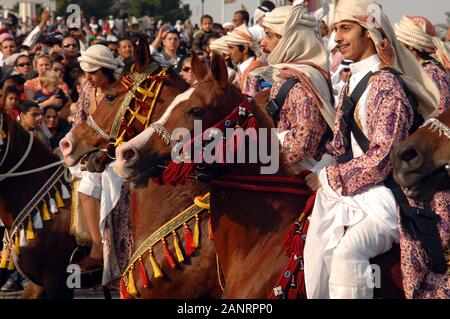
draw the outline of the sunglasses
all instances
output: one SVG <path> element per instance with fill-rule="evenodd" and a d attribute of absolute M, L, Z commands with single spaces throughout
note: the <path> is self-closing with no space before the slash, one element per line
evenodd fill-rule
<path fill-rule="evenodd" d="M 188 72 L 192 69 L 189 67 L 183 67 L 182 70 L 184 72 Z"/>
<path fill-rule="evenodd" d="M 63 48 L 69 48 L 69 47 L 73 48 L 77 48 L 78 47 L 77 44 L 67 44 L 63 46 L 65 47 Z"/>
<path fill-rule="evenodd" d="M 26 66 L 30 66 L 33 64 L 30 62 L 24 62 L 26 63 L 21 63 L 17 64 L 17 66 L 22 67 Z"/>

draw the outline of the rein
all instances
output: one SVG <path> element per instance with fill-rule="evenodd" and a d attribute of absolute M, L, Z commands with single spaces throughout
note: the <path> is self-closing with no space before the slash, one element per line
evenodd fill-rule
<path fill-rule="evenodd" d="M 25 246 L 25 240 L 31 240 L 35 238 L 34 229 L 39 229 L 43 228 L 43 222 L 51 219 L 50 212 L 57 213 L 59 208 L 64 206 L 63 199 L 70 199 L 70 194 L 63 182 L 65 178 L 65 167 L 61 165 L 62 161 L 58 161 L 38 168 L 20 172 L 15 172 L 23 163 L 27 158 L 32 148 L 34 139 L 33 134 L 29 132 L 30 137 L 26 151 L 18 162 L 4 174 L 0 174 L 0 181 L 10 178 L 27 175 L 47 170 L 54 167 L 58 167 L 49 179 L 48 178 L 37 193 L 31 198 L 14 219 L 10 228 L 5 228 L 4 239 L 4 245 L 0 262 L 0 269 L 8 267 L 11 270 L 15 268 L 15 263 L 20 251 L 20 246 Z M 10 134 L 8 134 L 7 144 L 5 150 L 1 163 L 2 165 L 7 157 L 10 141 Z M 43 214 L 41 215 L 38 207 L 39 203 L 43 203 L 41 207 Z M 55 185 L 60 182 L 61 194 Z M 47 205 L 46 196 L 48 196 L 50 210 Z M 31 216 L 34 209 L 37 213 L 33 216 Z M 3 114 L 0 123 L 3 125 Z M 3 133 L 3 126 L 0 127 Z M 8 258 L 9 262 L 7 266 Z"/>

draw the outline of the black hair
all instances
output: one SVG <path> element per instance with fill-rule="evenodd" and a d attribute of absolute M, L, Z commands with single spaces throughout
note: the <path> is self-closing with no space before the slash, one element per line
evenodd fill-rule
<path fill-rule="evenodd" d="M 133 41 L 130 37 L 122 37 L 122 39 L 121 37 L 117 43 L 120 44 L 120 42 L 125 41 L 130 41 L 133 46 L 135 46 L 134 42 Z"/>
<path fill-rule="evenodd" d="M 24 84 L 26 80 L 23 75 L 19 74 L 14 74 L 16 75 L 11 75 L 9 78 L 13 80 L 15 84 L 19 85 L 23 85 Z"/>
<path fill-rule="evenodd" d="M 14 94 L 18 96 L 20 100 L 20 93 L 18 89 L 14 86 L 9 86 L 4 90 L 4 94 L 5 98 L 8 94 Z"/>
<path fill-rule="evenodd" d="M 165 37 L 169 34 L 176 34 L 180 40 L 180 34 L 176 29 L 172 29 L 170 30 L 165 34 L 164 38 L 165 40 Z"/>
<path fill-rule="evenodd" d="M 200 20 L 201 25 L 203 22 L 203 20 L 208 19 L 212 20 L 210 21 L 213 22 L 213 19 L 211 15 L 206 14 L 202 16 Z"/>
<path fill-rule="evenodd" d="M 43 115 L 44 117 L 46 113 L 51 109 L 55 111 L 56 113 L 57 114 L 58 114 L 58 110 L 55 106 L 51 105 L 49 106 L 47 106 L 43 108 Z"/>
<path fill-rule="evenodd" d="M 246 21 L 246 24 L 248 24 L 250 20 L 250 18 L 249 13 L 245 10 L 239 10 L 234 13 L 236 14 L 240 14 L 242 18 L 242 19 Z"/>
<path fill-rule="evenodd" d="M 39 108 L 39 106 L 36 102 L 29 100 L 25 100 L 21 102 L 18 107 L 20 113 L 25 113 L 29 112 L 30 109 L 34 107 Z"/>
<path fill-rule="evenodd" d="M 24 54 L 22 54 L 20 55 L 16 58 L 15 65 L 16 67 L 17 65 L 17 61 L 20 59 L 18 58 L 22 58 L 25 57 L 29 59 L 32 64 L 32 60 L 28 55 Z"/>
<path fill-rule="evenodd" d="M 275 5 L 272 1 L 266 0 L 264 1 L 259 5 L 268 9 L 269 9 L 269 12 L 273 10 L 276 6 Z"/>
<path fill-rule="evenodd" d="M 105 75 L 107 77 L 109 84 L 110 84 L 116 81 L 116 80 L 114 76 L 114 70 L 107 68 L 103 67 L 99 70 L 101 70 L 104 76 Z"/>
<path fill-rule="evenodd" d="M 250 47 L 246 47 L 248 48 L 248 52 L 250 57 L 255 56 L 256 56 L 255 52 Z M 238 45 L 239 51 L 242 52 L 244 51 L 245 46 L 243 45 Z"/>

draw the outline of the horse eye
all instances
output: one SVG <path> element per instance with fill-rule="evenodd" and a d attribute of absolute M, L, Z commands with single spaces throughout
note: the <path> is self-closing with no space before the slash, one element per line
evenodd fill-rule
<path fill-rule="evenodd" d="M 201 117 L 204 113 L 203 109 L 198 107 L 194 107 L 196 108 L 192 108 L 188 113 L 193 116 L 196 117 Z"/>
<path fill-rule="evenodd" d="M 116 96 L 112 94 L 106 94 L 106 97 L 109 102 L 113 102 L 116 98 Z"/>

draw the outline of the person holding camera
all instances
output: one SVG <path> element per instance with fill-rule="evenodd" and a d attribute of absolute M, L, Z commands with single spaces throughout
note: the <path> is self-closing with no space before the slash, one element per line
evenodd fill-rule
<path fill-rule="evenodd" d="M 150 50 L 151 54 L 157 54 L 159 48 L 162 42 L 162 49 L 160 53 L 167 62 L 172 67 L 179 72 L 181 64 L 180 63 L 183 59 L 183 57 L 178 51 L 180 44 L 180 36 L 177 30 L 172 26 L 164 26 L 160 28 L 157 36 L 150 46 Z"/>

